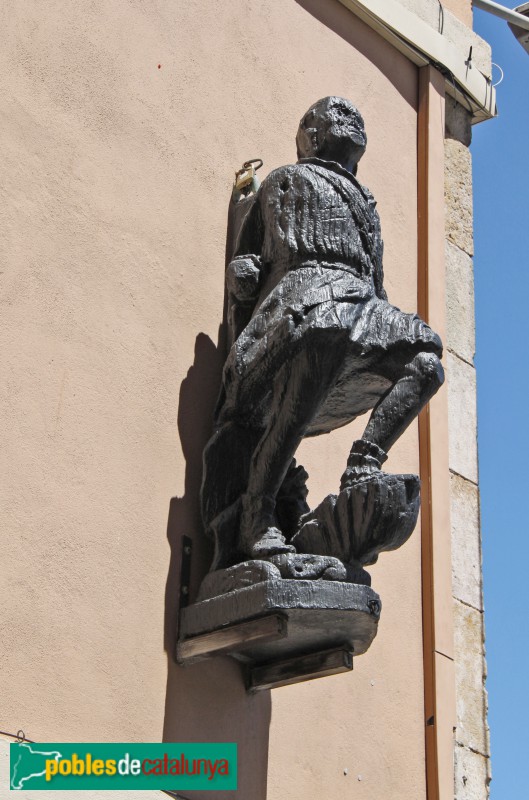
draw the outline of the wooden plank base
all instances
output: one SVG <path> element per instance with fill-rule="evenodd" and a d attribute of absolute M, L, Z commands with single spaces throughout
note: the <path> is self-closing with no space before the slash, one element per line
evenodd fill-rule
<path fill-rule="evenodd" d="M 244 651 L 256 643 L 264 644 L 264 643 L 281 639 L 287 636 L 287 618 L 280 614 L 272 614 L 252 620 L 228 626 L 206 633 L 180 640 L 177 645 L 176 659 L 179 664 L 190 664 L 216 655 L 232 655 L 240 660 L 249 660 L 244 658 Z"/>
<path fill-rule="evenodd" d="M 254 666 L 248 669 L 247 689 L 251 692 L 270 689 L 353 670 L 353 651 L 343 648 L 338 648 L 321 652 L 316 652 L 279 661 L 268 664 Z"/>

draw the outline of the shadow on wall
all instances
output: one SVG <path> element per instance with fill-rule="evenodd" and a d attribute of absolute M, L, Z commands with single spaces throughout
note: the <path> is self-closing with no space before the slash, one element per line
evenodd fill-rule
<path fill-rule="evenodd" d="M 193 539 L 190 596 L 193 601 L 201 580 L 208 569 L 212 553 L 203 533 L 200 517 L 199 495 L 202 473 L 202 452 L 211 432 L 211 422 L 219 388 L 225 352 L 223 324 L 219 329 L 218 346 L 214 344 L 203 332 L 196 337 L 194 362 L 181 385 L 179 398 L 178 427 L 183 453 L 186 460 L 185 496 L 173 498 L 170 503 L 167 534 L 171 550 L 171 557 L 166 584 L 164 640 L 168 664 L 163 741 L 194 741 L 198 742 L 233 741 L 238 742 L 239 784 L 237 796 L 265 800 L 268 762 L 268 745 L 271 705 L 269 692 L 262 692 L 254 696 L 246 695 L 239 666 L 229 658 L 219 658 L 183 668 L 175 664 L 174 655 L 176 642 L 182 542 L 184 534 Z M 206 800 L 223 800 L 234 796 L 234 792 L 208 791 L 185 793 Z"/>
<path fill-rule="evenodd" d="M 378 34 L 352 14 L 339 0 L 323 3 L 319 0 L 295 0 L 295 2 L 323 25 L 337 35 L 365 57 L 372 64 L 380 70 L 411 107 L 416 109 L 418 100 L 416 90 L 408 79 L 406 71 L 402 69 L 402 56 L 392 46 L 385 43 Z M 358 102 L 358 98 L 353 95 L 348 97 L 353 103 Z M 354 75 L 350 84 L 354 87 Z M 399 64 L 394 64 L 395 59 Z"/>

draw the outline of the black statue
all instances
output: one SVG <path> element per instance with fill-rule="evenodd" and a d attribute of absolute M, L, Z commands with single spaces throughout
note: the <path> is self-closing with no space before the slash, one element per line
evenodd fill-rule
<path fill-rule="evenodd" d="M 412 532 L 419 508 L 418 478 L 384 474 L 380 469 L 389 449 L 443 383 L 441 339 L 417 315 L 405 313 L 389 303 L 383 285 L 382 240 L 374 196 L 355 177 L 367 142 L 362 115 L 347 99 L 329 96 L 315 103 L 301 119 L 296 141 L 299 162 L 275 170 L 263 181 L 243 222 L 233 258 L 227 268 L 228 311 L 233 343 L 226 362 L 213 435 L 205 449 L 202 505 L 205 528 L 217 543 L 213 571 L 254 559 L 275 564 L 284 577 L 320 577 L 367 582 L 360 564 L 374 563 L 379 551 L 399 546 Z M 331 495 L 312 512 L 306 502 L 305 472 L 293 459 L 300 440 L 341 427 L 372 408 L 371 416 L 361 439 L 353 443 L 339 496 Z"/>
<path fill-rule="evenodd" d="M 380 470 L 389 449 L 443 382 L 441 339 L 416 315 L 402 312 L 388 302 L 383 286 L 382 242 L 374 198 L 355 176 L 367 142 L 362 117 L 350 101 L 329 96 L 312 105 L 301 121 L 297 136 L 298 163 L 272 171 L 256 192 L 231 205 L 231 218 L 241 230 L 227 270 L 228 316 L 232 345 L 226 361 L 213 434 L 205 449 L 202 510 L 205 529 L 215 542 L 215 555 L 210 573 L 203 580 L 196 603 L 181 609 L 177 660 L 183 664 L 220 653 L 244 662 L 248 689 L 254 691 L 352 669 L 352 655 L 364 654 L 376 634 L 381 606 L 364 566 L 375 563 L 380 552 L 397 548 L 413 533 L 420 505 L 419 480 L 415 475 L 389 475 Z M 307 504 L 306 472 L 293 458 L 302 439 L 341 427 L 372 408 L 371 416 L 361 439 L 353 443 L 338 493 L 326 496 L 312 511 Z"/>

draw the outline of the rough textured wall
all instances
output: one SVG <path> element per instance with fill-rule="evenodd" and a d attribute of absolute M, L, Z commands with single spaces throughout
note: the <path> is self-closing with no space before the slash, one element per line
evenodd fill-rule
<path fill-rule="evenodd" d="M 477 453 L 476 380 L 473 362 L 475 348 L 473 274 L 472 185 L 471 157 L 468 148 L 470 141 L 470 122 L 468 112 L 448 98 L 446 107 L 445 178 L 448 356 L 447 367 L 449 406 L 453 581 L 457 714 L 455 757 L 455 800 L 485 800 L 488 796 L 488 785 L 490 781 L 490 754 L 487 721 L 487 699 L 485 687 L 486 667 L 485 661 Z"/>
<path fill-rule="evenodd" d="M 472 4 L 471 0 L 441 0 L 444 7 L 456 16 L 461 19 L 464 23 L 470 27 L 472 27 Z"/>

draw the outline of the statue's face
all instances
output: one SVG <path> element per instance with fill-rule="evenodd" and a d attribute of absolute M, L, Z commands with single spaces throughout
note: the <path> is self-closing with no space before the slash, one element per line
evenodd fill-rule
<path fill-rule="evenodd" d="M 299 157 L 307 157 L 316 156 L 325 160 L 336 161 L 352 171 L 365 151 L 367 142 L 363 119 L 358 110 L 347 100 L 337 97 L 327 97 L 314 104 L 307 112 L 301 120 L 297 138 L 298 152 Z"/>

